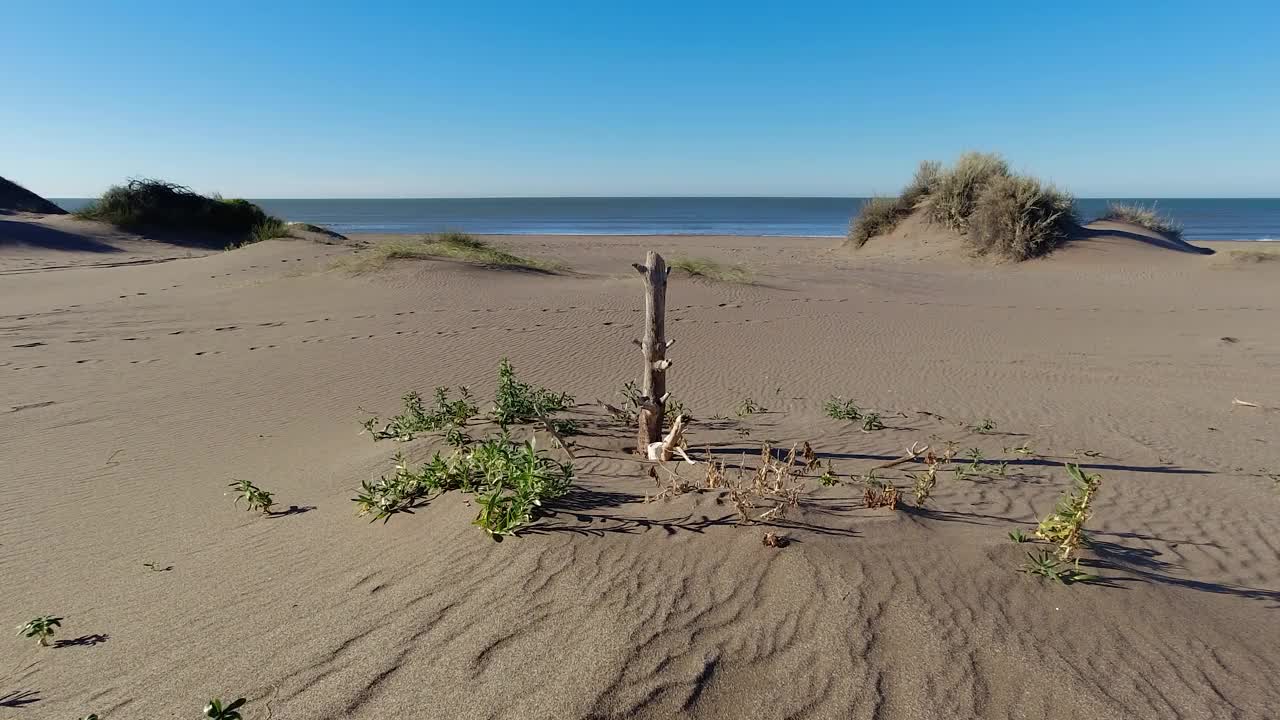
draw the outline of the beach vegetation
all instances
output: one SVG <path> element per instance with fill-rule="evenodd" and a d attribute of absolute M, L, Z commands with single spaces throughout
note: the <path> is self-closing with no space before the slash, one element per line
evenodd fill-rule
<path fill-rule="evenodd" d="M 739 403 L 735 411 L 736 415 L 741 418 L 747 417 L 768 410 L 758 403 L 751 397 L 747 396 Z"/>
<path fill-rule="evenodd" d="M 861 431 L 866 432 L 870 432 L 884 429 L 886 427 L 881 418 L 880 413 L 873 411 L 868 411 L 862 415 Z"/>
<path fill-rule="evenodd" d="M 1150 207 L 1137 203 L 1129 203 L 1111 202 L 1104 213 L 1095 220 L 1102 221 L 1122 222 L 1142 227 L 1175 240 L 1181 240 L 1183 236 L 1183 228 L 1181 224 L 1169 217 L 1159 212 L 1157 205 L 1153 203 Z"/>
<path fill-rule="evenodd" d="M 691 276 L 719 282 L 745 284 L 750 282 L 752 275 L 749 270 L 741 266 L 721 263 L 711 259 L 702 257 L 676 257 L 668 261 L 668 266 L 673 270 L 680 270 Z"/>
<path fill-rule="evenodd" d="M 431 460 L 413 469 L 402 455 L 396 454 L 395 472 L 374 482 L 363 482 L 354 500 L 359 515 L 386 522 L 392 515 L 410 510 L 442 493 L 455 490 L 475 494 L 480 510 L 474 522 L 496 539 L 513 534 L 534 520 L 544 501 L 564 495 L 570 488 L 574 474 L 573 464 L 556 461 L 537 449 L 533 441 L 516 442 L 504 433 L 454 450 L 449 456 L 436 451 Z"/>
<path fill-rule="evenodd" d="M 377 271 L 385 267 L 390 261 L 398 259 L 448 259 L 481 266 L 505 269 L 516 269 L 549 272 L 562 268 L 558 264 L 514 255 L 470 234 L 458 232 L 443 232 L 416 238 L 390 240 L 373 244 L 335 262 L 333 267 L 353 275 L 364 274 Z"/>
<path fill-rule="evenodd" d="M 899 501 L 899 489 L 890 481 L 877 478 L 873 472 L 868 473 L 863 479 L 864 491 L 863 500 L 865 508 L 875 508 L 886 507 L 892 509 L 897 509 Z"/>
<path fill-rule="evenodd" d="M 823 409 L 825 415 L 833 419 L 854 421 L 861 420 L 863 416 L 862 409 L 856 404 L 854 400 L 848 399 L 838 396 L 831 396 L 824 402 Z"/>
<path fill-rule="evenodd" d="M 130 179 L 124 184 L 110 187 L 104 194 L 75 213 L 79 218 L 101 221 L 129 230 L 163 230 L 216 233 L 242 236 L 241 243 L 288 235 L 287 223 L 269 215 L 258 205 L 242 199 L 226 199 L 201 195 L 184 186 L 158 179 Z"/>
<path fill-rule="evenodd" d="M 575 403 L 573 396 L 563 392 L 558 393 L 517 380 L 514 369 L 507 358 L 502 358 L 499 365 L 499 381 L 492 411 L 493 419 L 501 426 L 535 421 L 555 412 L 566 410 Z"/>
<path fill-rule="evenodd" d="M 222 699 L 211 699 L 205 706 L 203 712 L 204 716 L 213 720 L 242 720 L 242 716 L 238 709 L 246 703 L 246 698 L 242 697 L 224 705 Z"/>
<path fill-rule="evenodd" d="M 950 168 L 935 162 L 922 163 L 914 178 L 897 198 L 874 198 L 866 202 L 851 224 L 847 243 L 860 248 L 871 238 L 888 232 L 909 215 L 919 210 L 928 220 L 962 234 L 977 254 L 988 254 L 1014 260 L 1023 260 L 1045 254 L 1066 240 L 1077 223 L 1072 199 L 1069 194 L 1031 177 L 1013 173 L 1005 160 L 997 154 L 971 152 L 961 155 Z"/>
<path fill-rule="evenodd" d="M 1013 543 L 1025 543 L 1030 541 L 1030 538 L 1020 529 L 1014 529 L 1008 533 L 1008 536 Z"/>
<path fill-rule="evenodd" d="M 1252 264 L 1268 262 L 1280 262 L 1280 251 L 1260 250 L 1233 250 L 1228 253 L 1229 260 L 1233 262 L 1245 264 Z"/>
<path fill-rule="evenodd" d="M 63 618 L 51 615 L 37 616 L 22 625 L 18 626 L 18 635 L 27 638 L 34 638 L 40 646 L 45 647 L 49 646 L 49 640 L 60 626 Z"/>
<path fill-rule="evenodd" d="M 627 381 L 619 393 L 623 399 L 622 407 L 617 407 L 602 403 L 601 404 L 615 421 L 624 426 L 632 426 L 637 423 L 640 409 L 643 402 L 644 395 L 639 385 L 634 381 Z M 663 406 L 664 420 L 669 422 L 682 415 L 689 417 L 688 410 L 684 403 L 669 396 Z"/>
<path fill-rule="evenodd" d="M 937 478 L 938 464 L 931 464 L 925 472 L 908 474 L 908 476 L 913 482 L 912 492 L 917 506 L 922 506 L 927 503 L 937 483 Z"/>
<path fill-rule="evenodd" d="M 1071 479 L 1071 485 L 1056 504 L 1054 510 L 1040 521 L 1035 533 L 1037 537 L 1058 546 L 1058 557 L 1064 561 L 1069 561 L 1087 539 L 1083 529 L 1092 512 L 1092 504 L 1101 482 L 1101 475 L 1084 472 L 1079 466 L 1068 462 L 1065 466 Z"/>
<path fill-rule="evenodd" d="M 968 425 L 966 429 L 979 434 L 991 434 L 996 430 L 997 424 L 990 418 L 983 418 L 982 420 L 976 423 Z"/>
<path fill-rule="evenodd" d="M 926 161 L 921 163 L 910 183 L 895 197 L 877 196 L 866 200 L 850 224 L 847 243 L 860 248 L 871 238 L 889 233 L 904 219 L 914 211 L 923 199 L 933 191 L 941 175 L 941 166 L 938 162 Z"/>
<path fill-rule="evenodd" d="M 1066 564 L 1050 550 L 1043 549 L 1035 553 L 1027 552 L 1027 559 L 1019 570 L 1030 575 L 1037 576 L 1063 584 L 1071 584 L 1077 582 L 1086 582 L 1097 580 L 1096 576 L 1081 571 L 1078 562 L 1074 565 Z"/>
<path fill-rule="evenodd" d="M 1073 196 L 1028 175 L 993 176 L 982 189 L 966 225 L 967 240 L 976 253 L 1020 261 L 1044 255 L 1066 241 L 1077 224 Z"/>
<path fill-rule="evenodd" d="M 248 480 L 235 480 L 227 485 L 234 490 L 234 500 L 233 504 L 237 506 L 243 500 L 248 511 L 258 511 L 269 515 L 274 504 L 272 493 L 258 487 L 252 482 Z"/>
<path fill-rule="evenodd" d="M 403 441 L 412 440 L 417 433 L 432 432 L 444 432 L 452 445 L 463 433 L 463 428 L 479 411 L 468 387 L 461 386 L 458 399 L 453 399 L 451 388 L 437 386 L 434 391 L 434 405 L 430 408 L 426 407 L 419 393 L 411 391 L 402 397 L 403 412 L 385 422 L 377 416 L 365 420 L 361 425 L 375 440 L 392 439 Z"/>

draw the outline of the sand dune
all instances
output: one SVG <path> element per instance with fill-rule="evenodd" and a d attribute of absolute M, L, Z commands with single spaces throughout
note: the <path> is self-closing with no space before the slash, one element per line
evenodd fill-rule
<path fill-rule="evenodd" d="M 220 253 L 98 235 L 113 251 L 26 241 L 0 243 L 0 457 L 0 574 L 10 624 L 45 613 L 65 616 L 52 650 L 12 636 L 0 644 L 0 704 L 14 718 L 193 716 L 209 697 L 249 697 L 245 718 L 1273 718 L 1280 703 L 1280 522 L 1277 518 L 1280 341 L 1275 263 L 1218 269 L 1214 259 L 1113 240 L 1066 249 L 1042 261 L 1000 266 L 896 251 L 885 241 L 851 254 L 826 239 L 494 237 L 523 256 L 562 262 L 572 269 L 554 274 L 495 271 L 442 261 L 404 261 L 358 278 L 328 269 L 350 248 L 291 240 Z M 750 266 L 754 283 L 730 284 L 672 277 L 667 334 L 677 340 L 669 388 L 695 415 L 690 445 L 730 461 L 806 440 L 845 478 L 899 455 L 908 444 L 953 441 L 1009 463 L 1005 476 L 942 480 L 925 508 L 865 510 L 859 486 L 822 487 L 810 477 L 802 504 L 774 526 L 741 526 L 724 491 L 694 492 L 646 503 L 657 488 L 627 448 L 633 432 L 610 424 L 596 405 L 637 375 L 641 295 L 630 264 L 652 249 Z M 358 434 L 368 412 L 391 413 L 405 390 L 469 384 L 487 406 L 499 358 L 509 357 L 523 378 L 578 397 L 577 489 L 523 536 L 495 544 L 469 524 L 476 510 L 456 492 L 382 525 L 355 518 L 350 497 L 360 482 L 388 472 L 397 449 L 420 460 L 438 446 L 429 436 L 401 445 Z M 1058 587 L 1017 572 L 1027 549 L 1005 535 L 1048 511 L 1068 481 L 1058 462 L 1074 457 L 1103 476 L 1087 560 L 1101 582 Z M 871 433 L 822 415 L 823 400 L 835 393 L 881 410 L 888 428 Z M 287 512 L 267 518 L 234 507 L 225 485 L 244 477 L 272 490 Z M 748 396 L 768 410 L 740 419 L 733 410 Z M 998 423 L 993 435 L 965 428 L 986 416 Z M 792 541 L 780 550 L 761 544 L 767 530 Z M 1028 442 L 1038 456 L 1005 452 Z"/>

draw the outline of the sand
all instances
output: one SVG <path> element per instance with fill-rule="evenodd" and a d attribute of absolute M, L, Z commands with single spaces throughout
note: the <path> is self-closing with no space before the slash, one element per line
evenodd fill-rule
<path fill-rule="evenodd" d="M 840 250 L 832 239 L 519 237 L 492 239 L 516 253 L 565 263 L 572 269 L 552 274 L 493 270 L 437 261 L 402 261 L 360 278 L 327 270 L 349 247 L 277 240 L 227 252 L 171 247 L 81 224 L 67 232 L 111 248 L 0 241 L 0 606 L 10 627 L 42 613 L 64 616 L 54 649 L 11 635 L 0 641 L 0 718 L 196 717 L 207 698 L 246 696 L 245 718 L 1276 718 L 1280 705 L 1280 485 L 1280 385 L 1280 263 L 1248 264 L 1165 250 L 1117 234 L 1023 264 L 999 265 L 945 255 Z M 761 446 L 807 441 L 847 480 L 919 443 L 954 441 L 1010 463 L 1005 477 L 943 478 L 925 508 L 865 510 L 859 486 L 822 487 L 811 477 L 801 504 L 774 526 L 740 526 L 724 491 L 694 492 L 646 503 L 657 487 L 627 452 L 631 431 L 611 426 L 595 404 L 638 376 L 641 289 L 632 269 L 648 248 L 750 266 L 755 284 L 719 284 L 673 274 L 669 293 L 670 389 L 696 416 L 688 440 L 733 462 Z M 353 489 L 390 470 L 397 449 L 419 459 L 439 446 L 430 436 L 401 445 L 359 434 L 368 412 L 393 413 L 404 391 L 468 383 L 487 406 L 504 355 L 525 380 L 575 394 L 586 435 L 577 438 L 577 489 L 525 534 L 496 544 L 469 523 L 477 510 L 456 492 L 383 525 L 354 517 Z M 1060 462 L 1074 457 L 1103 476 L 1085 565 L 1102 581 L 1061 587 L 1017 572 L 1028 548 L 1006 537 L 1016 527 L 1029 533 L 1068 483 Z M 823 399 L 836 393 L 881 410 L 889 429 L 872 432 L 823 416 Z M 267 518 L 233 506 L 225 484 L 240 477 L 272 490 L 285 513 Z M 733 410 L 748 396 L 768 411 L 738 419 Z M 998 423 L 994 435 L 965 429 L 985 417 Z M 791 540 L 783 549 L 761 543 L 767 530 Z M 1003 450 L 1025 442 L 1040 455 L 1024 458 Z"/>

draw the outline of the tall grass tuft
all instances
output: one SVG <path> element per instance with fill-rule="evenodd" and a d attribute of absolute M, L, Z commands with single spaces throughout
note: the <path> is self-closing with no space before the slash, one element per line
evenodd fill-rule
<path fill-rule="evenodd" d="M 1045 254 L 1063 243 L 1069 236 L 1076 222 L 1072 196 L 1029 176 L 1008 175 L 989 178 L 974 203 L 972 213 L 968 220 L 969 227 L 968 240 L 979 254 L 991 254 L 1019 261 Z"/>
<path fill-rule="evenodd" d="M 963 233 L 969 229 L 969 220 L 975 210 L 979 197 L 988 184 L 997 178 L 1009 177 L 1010 172 L 1007 162 L 997 154 L 968 152 L 961 155 L 950 169 L 939 170 L 922 203 L 931 220 Z"/>
<path fill-rule="evenodd" d="M 1105 213 L 1096 220 L 1123 222 L 1133 224 L 1161 234 L 1175 240 L 1182 240 L 1183 230 L 1182 225 L 1173 219 L 1159 213 L 1154 203 L 1150 208 L 1140 204 L 1129 204 L 1112 202 Z"/>
<path fill-rule="evenodd" d="M 724 264 L 707 258 L 695 257 L 675 257 L 669 261 L 669 267 L 675 270 L 680 270 L 692 276 L 720 282 L 745 284 L 750 282 L 752 272 L 741 266 Z"/>
<path fill-rule="evenodd" d="M 283 221 L 268 215 L 258 206 L 246 200 L 203 196 L 184 186 L 158 179 L 131 179 L 124 184 L 111 187 L 99 198 L 77 212 L 77 217 L 107 222 L 122 228 L 139 230 L 156 229 L 241 235 L 248 242 L 287 235 L 287 227 Z"/>
<path fill-rule="evenodd" d="M 851 222 L 847 238 L 847 243 L 861 249 L 871 238 L 889 233 L 919 205 L 935 188 L 941 176 L 941 164 L 933 161 L 923 161 L 911 181 L 898 197 L 874 197 L 864 201 L 859 213 Z"/>

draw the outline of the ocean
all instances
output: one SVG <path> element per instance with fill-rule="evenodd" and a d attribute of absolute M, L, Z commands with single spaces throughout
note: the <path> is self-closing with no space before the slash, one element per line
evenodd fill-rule
<path fill-rule="evenodd" d="M 289 220 L 311 222 L 344 233 L 420 233 L 454 230 L 483 234 L 573 234 L 596 235 L 701 234 L 780 236 L 843 236 L 862 198 L 696 197 L 660 198 L 656 197 L 602 198 L 362 199 L 254 199 L 270 213 Z M 1280 199 L 1113 199 L 1156 206 L 1159 211 L 1183 223 L 1187 240 L 1280 240 Z M 1076 202 L 1082 218 L 1095 217 L 1103 211 L 1110 199 L 1081 199 Z M 71 211 L 83 205 L 87 199 L 54 199 L 58 204 Z"/>

